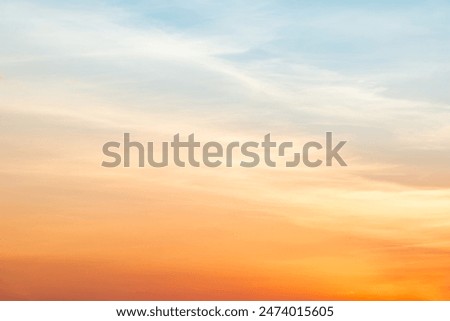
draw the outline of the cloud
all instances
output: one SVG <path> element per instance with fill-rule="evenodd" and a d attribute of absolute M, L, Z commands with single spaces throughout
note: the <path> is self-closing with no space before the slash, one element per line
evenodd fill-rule
<path fill-rule="evenodd" d="M 5 40 L 0 67 L 7 80 L 2 82 L 2 108 L 19 112 L 79 119 L 96 126 L 143 131 L 151 125 L 153 130 L 169 135 L 174 131 L 202 129 L 225 137 L 238 134 L 244 137 L 259 135 L 261 130 L 289 134 L 293 137 L 318 135 L 326 130 L 336 130 L 350 142 L 352 157 L 356 157 L 354 165 L 385 163 L 389 167 L 414 165 L 425 174 L 433 170 L 425 163 L 417 163 L 409 155 L 427 150 L 447 151 L 448 104 L 387 96 L 386 80 L 407 73 L 400 68 L 382 77 L 379 72 L 354 75 L 339 68 L 341 61 L 327 67 L 302 58 L 305 47 L 290 47 L 282 31 L 309 30 L 314 35 L 330 40 L 337 35 L 359 44 L 361 36 L 375 25 L 382 25 L 383 29 L 371 34 L 379 43 L 383 37 L 402 37 L 408 43 L 411 37 L 442 27 L 438 22 L 422 21 L 416 10 L 407 11 L 401 17 L 401 25 L 381 23 L 398 16 L 398 12 L 377 11 L 366 20 L 370 11 L 341 9 L 337 12 L 320 9 L 315 16 L 307 14 L 315 10 L 310 7 L 295 9 L 307 20 L 295 19 L 287 10 L 275 11 L 279 17 L 270 13 L 267 3 L 256 8 L 244 5 L 243 12 L 257 13 L 246 23 L 240 22 L 239 9 L 226 9 L 214 22 L 204 21 L 204 25 L 184 31 L 180 26 L 154 23 L 156 16 L 141 24 L 130 24 L 129 21 L 139 16 L 135 7 L 103 7 L 97 11 L 81 7 L 70 10 L 66 8 L 24 3 L 7 3 L 2 5 L 1 33 Z M 247 60 L 240 57 L 257 48 L 267 51 L 268 55 Z M 236 30 L 225 30 L 223 26 L 231 26 L 230 20 L 236 22 L 239 27 L 247 24 L 254 27 L 244 28 L 241 38 Z M 398 174 L 381 175 L 375 172 L 365 177 L 389 177 L 397 183 L 405 182 Z M 327 58 L 339 57 L 339 52 L 329 42 Z M 209 12 L 192 7 L 199 17 L 207 17 Z M 419 18 L 426 27 L 416 27 L 411 23 Z M 313 40 L 296 38 L 292 40 L 312 44 Z M 445 164 L 440 162 L 438 169 L 447 172 Z M 361 25 L 353 33 L 348 31 L 356 24 Z M 256 31 L 260 26 L 272 32 Z M 353 23 L 343 23 L 355 16 Z M 247 43 L 246 36 L 254 40 Z M 275 29 L 268 21 L 275 22 Z M 292 60 L 295 52 L 299 57 Z"/>

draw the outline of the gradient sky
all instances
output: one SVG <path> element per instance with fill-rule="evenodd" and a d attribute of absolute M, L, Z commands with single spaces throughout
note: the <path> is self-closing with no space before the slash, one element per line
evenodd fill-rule
<path fill-rule="evenodd" d="M 377 299 L 450 299 L 450 92 L 447 87 L 450 81 L 450 4 L 446 1 L 378 1 L 372 4 L 360 1 L 230 1 L 225 3 L 200 1 L 37 1 L 29 2 L 0 0 L 0 231 L 0 299 L 145 299 Z M 101 168 L 103 143 L 120 139 L 125 131 L 142 141 L 168 141 L 176 132 L 186 136 L 193 132 L 200 141 L 260 140 L 269 131 L 276 141 L 291 140 L 299 144 L 312 139 L 323 140 L 325 131 L 332 131 L 338 140 L 347 140 L 344 158 L 350 166 L 326 168 L 171 168 Z"/>

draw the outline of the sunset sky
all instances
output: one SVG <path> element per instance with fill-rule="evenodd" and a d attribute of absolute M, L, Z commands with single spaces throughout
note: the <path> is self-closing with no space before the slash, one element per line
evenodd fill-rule
<path fill-rule="evenodd" d="M 371 4 L 361 1 L 183 1 L 0 1 L 0 300 L 450 300 L 450 3 L 446 1 L 377 1 Z M 348 141 L 342 152 L 348 167 L 228 167 L 102 168 L 104 142 L 122 140 L 125 131 L 141 142 L 170 141 L 176 132 L 185 138 L 193 132 L 200 142 L 260 141 L 269 132 L 276 141 L 291 141 L 299 145 L 311 140 L 321 141 L 330 130 L 338 140 Z"/>

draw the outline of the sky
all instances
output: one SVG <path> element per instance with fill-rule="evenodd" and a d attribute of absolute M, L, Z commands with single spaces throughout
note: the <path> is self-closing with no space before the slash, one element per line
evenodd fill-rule
<path fill-rule="evenodd" d="M 321 1 L 231 1 L 227 2 L 185 1 L 0 1 L 0 163 L 0 299 L 67 300 L 259 299 L 450 300 L 450 146 L 450 97 L 449 90 L 450 3 L 443 1 Z M 349 167 L 246 168 L 103 168 L 102 144 L 122 138 L 125 131 L 140 141 L 169 141 L 176 132 L 186 137 L 193 132 L 200 141 L 260 140 L 269 132 L 276 141 L 321 141 L 328 130 L 339 140 L 347 140 L 344 157 Z"/>

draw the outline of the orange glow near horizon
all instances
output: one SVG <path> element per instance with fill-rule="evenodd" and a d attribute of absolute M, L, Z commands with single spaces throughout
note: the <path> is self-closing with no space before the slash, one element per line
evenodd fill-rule
<path fill-rule="evenodd" d="M 181 168 L 155 169 L 104 169 L 97 165 L 82 174 L 67 172 L 63 166 L 48 169 L 46 174 L 34 173 L 20 180 L 19 175 L 8 184 L 3 180 L 1 193 L 6 197 L 0 208 L 3 215 L 0 231 L 3 246 L 0 253 L 1 285 L 1 299 L 40 300 L 345 300 L 414 300 L 449 299 L 448 279 L 450 227 L 439 224 L 448 204 L 439 193 L 415 190 L 411 192 L 382 191 L 354 178 L 359 191 L 350 190 L 348 177 L 330 191 L 321 187 L 328 173 L 303 171 L 280 173 L 261 170 L 231 169 L 213 170 Z M 429 218 L 419 217 L 423 206 L 432 200 L 435 208 Z M 341 176 L 338 168 L 332 178 Z M 329 200 L 318 202 L 317 197 Z M 299 184 L 310 179 L 310 184 Z M 360 192 L 365 184 L 366 193 Z"/>

